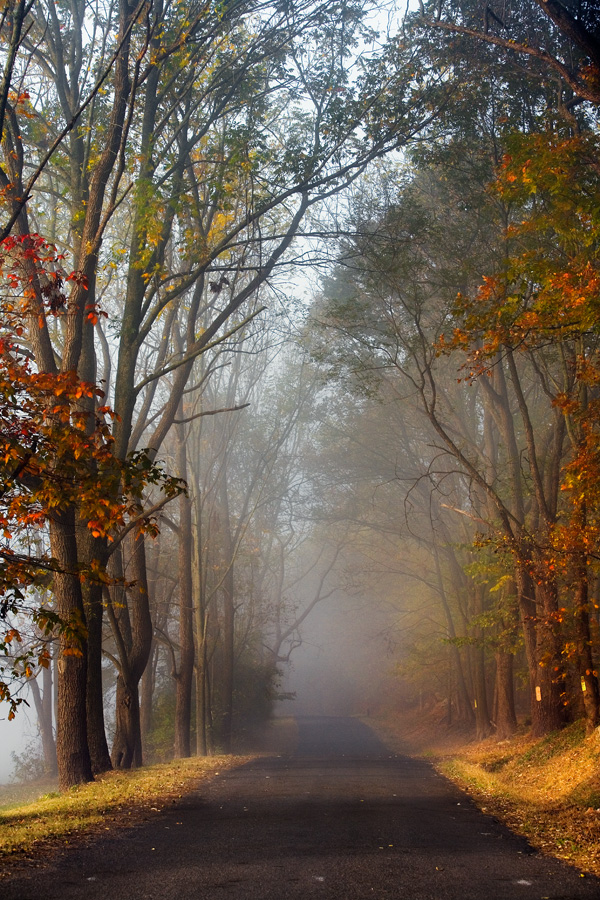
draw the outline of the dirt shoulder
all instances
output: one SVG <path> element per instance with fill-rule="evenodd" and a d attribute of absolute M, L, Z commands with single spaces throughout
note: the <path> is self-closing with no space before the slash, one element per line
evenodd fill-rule
<path fill-rule="evenodd" d="M 438 770 L 468 792 L 483 811 L 496 817 L 516 832 L 526 836 L 531 845 L 548 854 L 566 860 L 587 872 L 600 875 L 600 732 L 586 738 L 582 723 L 575 723 L 540 740 L 532 741 L 524 729 L 509 741 L 497 742 L 492 738 L 477 743 L 462 729 L 445 725 L 443 710 L 436 708 L 425 711 L 397 714 L 367 721 L 386 743 L 398 752 L 429 758 Z"/>

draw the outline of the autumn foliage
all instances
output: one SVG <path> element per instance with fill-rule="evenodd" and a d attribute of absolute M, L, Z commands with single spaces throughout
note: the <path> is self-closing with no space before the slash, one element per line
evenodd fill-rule
<path fill-rule="evenodd" d="M 584 700 L 595 697 L 589 711 L 593 725 L 597 724 L 597 673 L 593 648 L 596 643 L 591 608 L 590 581 L 597 568 L 600 531 L 600 352 L 599 346 L 600 266 L 597 251 L 600 235 L 598 139 L 593 133 L 564 138 L 552 133 L 512 135 L 491 191 L 509 211 L 509 223 L 504 232 L 504 262 L 494 273 L 484 279 L 475 297 L 458 297 L 455 310 L 459 324 L 451 336 L 440 342 L 440 351 L 460 349 L 466 353 L 465 369 L 468 379 L 491 376 L 500 358 L 524 356 L 540 373 L 553 406 L 564 417 L 565 447 L 560 475 L 560 499 L 556 511 L 548 512 L 526 536 L 531 553 L 526 562 L 535 583 L 557 598 L 552 609 L 539 613 L 555 636 L 563 661 L 553 667 L 557 681 L 566 677 L 569 666 L 578 663 Z M 547 377 L 549 359 L 561 376 Z"/>
<path fill-rule="evenodd" d="M 454 333 L 454 344 L 469 347 L 471 360 L 490 358 L 504 345 L 526 349 L 596 334 L 598 329 L 600 269 L 596 250 L 600 236 L 600 208 L 598 204 L 599 173 L 597 162 L 600 142 L 594 134 L 565 139 L 549 134 L 514 135 L 510 140 L 496 179 L 490 189 L 510 210 L 511 220 L 505 232 L 505 265 L 495 273 L 484 278 L 476 300 L 458 297 L 457 311 L 462 317 L 461 327 Z M 586 355 L 579 360 L 580 366 L 590 366 Z M 476 338 L 482 344 L 476 352 L 471 349 Z"/>
<path fill-rule="evenodd" d="M 94 537 L 113 542 L 115 535 L 133 521 L 141 531 L 155 531 L 155 521 L 143 514 L 142 495 L 147 486 L 153 483 L 172 497 L 182 488 L 178 479 L 165 477 L 144 451 L 131 455 L 124 462 L 114 455 L 110 423 L 115 414 L 102 403 L 104 393 L 95 385 L 81 381 L 75 371 L 47 373 L 37 371 L 27 344 L 27 321 L 32 315 L 32 296 L 25 260 L 32 260 L 43 280 L 44 316 L 58 320 L 66 308 L 64 283 L 79 276 L 64 274 L 56 250 L 37 234 L 19 238 L 7 237 L 0 246 L 0 278 L 5 286 L 0 305 L 0 621 L 7 624 L 0 634 L 0 650 L 9 660 L 0 670 L 0 700 L 9 701 L 11 719 L 20 700 L 11 693 L 10 679 L 32 676 L 37 666 L 48 666 L 47 637 L 58 630 L 69 633 L 77 646 L 86 636 L 82 621 L 62 621 L 49 603 L 41 600 L 60 564 L 49 553 L 46 529 L 52 518 L 69 507 L 76 507 L 81 528 L 88 528 Z M 87 562 L 78 572 L 80 580 L 110 582 L 103 559 Z M 40 640 L 24 644 L 21 630 L 32 622 Z M 83 398 L 94 398 L 93 422 L 82 404 Z"/>

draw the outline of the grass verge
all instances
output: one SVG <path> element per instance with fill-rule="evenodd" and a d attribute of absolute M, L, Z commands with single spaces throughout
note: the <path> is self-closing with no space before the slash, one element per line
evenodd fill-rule
<path fill-rule="evenodd" d="M 388 718 L 376 725 L 382 736 L 400 752 L 429 757 L 439 770 L 471 795 L 483 811 L 503 821 L 513 830 L 524 835 L 533 846 L 549 854 L 566 860 L 580 869 L 600 876 L 600 732 L 586 738 L 582 722 L 577 722 L 538 741 L 532 741 L 525 732 L 508 741 L 498 742 L 492 739 L 481 742 L 469 741 L 463 732 L 445 728 L 440 722 L 440 716 L 433 711 L 428 714 L 413 715 L 391 722 Z"/>
<path fill-rule="evenodd" d="M 162 808 L 173 803 L 202 782 L 251 760 L 251 756 L 223 756 L 217 757 L 184 759 L 134 770 L 108 772 L 91 783 L 76 787 L 62 794 L 50 793 L 33 802 L 22 805 L 10 805 L 0 808 L 0 874 L 6 870 L 11 859 L 23 861 L 24 857 L 37 856 L 39 852 L 66 846 L 79 834 L 94 834 L 117 827 L 143 821 L 159 812 Z"/>

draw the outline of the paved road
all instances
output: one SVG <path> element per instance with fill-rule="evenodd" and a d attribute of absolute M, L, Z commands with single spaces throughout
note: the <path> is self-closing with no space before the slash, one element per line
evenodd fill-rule
<path fill-rule="evenodd" d="M 299 719 L 299 743 L 293 758 L 268 758 L 226 773 L 151 822 L 84 845 L 51 862 L 48 867 L 11 878 L 0 885 L 1 900 L 233 900 L 387 900 L 517 900 L 521 898 L 561 900 L 600 900 L 600 881 L 533 852 L 526 842 L 477 810 L 467 797 L 435 772 L 427 763 L 391 754 L 364 724 L 356 720 L 318 717 Z"/>

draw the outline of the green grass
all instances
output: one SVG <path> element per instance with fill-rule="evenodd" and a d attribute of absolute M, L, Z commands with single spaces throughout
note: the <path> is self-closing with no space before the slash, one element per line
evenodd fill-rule
<path fill-rule="evenodd" d="M 566 728 L 549 734 L 531 746 L 521 757 L 522 762 L 528 762 L 539 765 L 545 763 L 557 755 L 561 754 L 581 743 L 585 737 L 585 727 L 583 721 L 578 721 Z"/>

